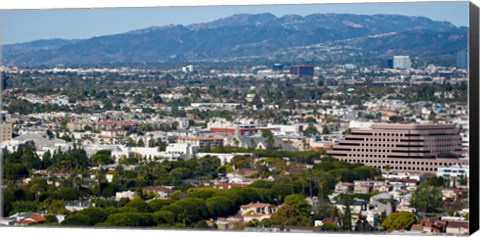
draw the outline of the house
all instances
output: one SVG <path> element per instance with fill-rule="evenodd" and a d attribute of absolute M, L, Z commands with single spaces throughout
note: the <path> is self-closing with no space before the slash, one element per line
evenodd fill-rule
<path fill-rule="evenodd" d="M 136 192 L 129 191 L 125 191 L 123 192 L 116 192 L 115 199 L 117 201 L 122 200 L 120 199 L 126 198 L 130 199 L 130 200 L 136 197 L 137 196 Z"/>
<path fill-rule="evenodd" d="M 258 202 L 256 203 L 252 203 L 240 206 L 240 212 L 242 216 L 250 213 L 253 214 L 273 214 L 277 209 L 276 207 L 271 204 L 267 203 L 262 203 Z"/>
<path fill-rule="evenodd" d="M 233 183 L 228 183 L 224 184 L 220 184 L 214 185 L 214 187 L 215 189 L 224 190 L 230 189 L 236 187 L 247 187 L 248 185 L 249 184 Z"/>
<path fill-rule="evenodd" d="M 381 193 L 371 197 L 370 200 L 369 206 L 374 209 L 378 213 L 380 213 L 385 217 L 389 215 L 393 212 L 395 212 L 395 207 L 396 207 L 395 203 L 393 199 L 393 195 L 386 193 Z"/>
<path fill-rule="evenodd" d="M 373 186 L 373 190 L 379 192 L 389 192 L 393 190 L 393 185 L 385 183 L 386 184 L 381 183 L 380 184 L 376 184 Z"/>
<path fill-rule="evenodd" d="M 340 182 L 336 184 L 335 188 L 335 192 L 337 193 L 344 194 L 348 194 L 352 192 L 354 188 L 354 184 L 349 182 Z"/>
<path fill-rule="evenodd" d="M 142 190 L 144 194 L 150 193 L 154 194 L 156 198 L 163 199 L 168 199 L 169 194 L 173 192 L 174 191 L 170 188 L 162 186 L 147 186 L 146 188 L 145 186 Z"/>
<path fill-rule="evenodd" d="M 309 203 L 310 207 L 311 205 L 312 210 L 316 210 L 316 208 L 320 205 L 320 201 L 317 197 L 313 196 L 315 197 L 308 197 L 304 199 Z"/>
<path fill-rule="evenodd" d="M 356 214 L 367 210 L 368 208 L 368 203 L 367 201 L 362 199 L 354 198 L 351 203 L 350 206 L 350 210 L 352 214 Z M 337 199 L 334 205 L 338 209 L 340 213 L 345 213 L 345 209 L 346 207 L 343 202 L 339 199 Z"/>
<path fill-rule="evenodd" d="M 20 213 L 20 215 L 16 216 L 14 225 L 18 225 L 23 226 L 27 225 L 40 224 L 46 221 L 45 220 L 44 214 L 26 213 Z"/>
<path fill-rule="evenodd" d="M 80 211 L 86 209 L 90 207 L 95 207 L 95 203 L 93 203 L 86 201 L 72 201 L 68 202 L 65 202 L 64 205 L 65 209 L 71 212 Z"/>
<path fill-rule="evenodd" d="M 462 235 L 468 235 L 469 233 L 469 222 L 463 221 L 448 221 L 446 227 L 446 232 L 447 234 Z"/>
<path fill-rule="evenodd" d="M 271 204 L 267 203 L 262 203 L 256 202 L 258 203 L 252 203 L 245 205 L 240 206 L 240 212 L 241 216 L 243 216 L 244 220 L 242 221 L 247 222 L 248 222 L 254 219 L 261 220 L 265 219 L 269 219 L 271 215 L 272 214 L 277 211 L 277 207 Z"/>
<path fill-rule="evenodd" d="M 354 193 L 357 194 L 368 194 L 373 191 L 372 186 L 372 185 L 368 183 L 362 183 L 364 182 L 356 184 L 355 182 L 354 189 Z"/>

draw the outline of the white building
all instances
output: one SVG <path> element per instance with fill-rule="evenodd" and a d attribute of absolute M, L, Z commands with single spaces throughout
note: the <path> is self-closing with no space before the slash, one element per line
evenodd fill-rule
<path fill-rule="evenodd" d="M 127 198 L 132 199 L 138 195 L 134 192 L 130 191 L 125 191 L 123 192 L 116 192 L 115 199 L 117 201 L 118 201 L 123 198 Z"/>
<path fill-rule="evenodd" d="M 251 156 L 254 154 L 250 153 L 197 153 L 197 157 L 200 158 L 202 158 L 206 156 L 216 157 L 221 160 L 222 165 L 229 164 L 233 158 L 234 157 L 238 155 L 243 156 Z"/>
<path fill-rule="evenodd" d="M 191 144 L 185 143 L 170 143 L 166 148 L 166 153 L 170 154 L 174 154 L 179 155 L 183 158 L 186 159 L 190 159 L 193 155 L 199 151 L 199 147 L 197 146 L 192 146 Z"/>
<path fill-rule="evenodd" d="M 393 59 L 393 67 L 396 69 L 410 69 L 412 64 L 410 59 L 409 56 L 394 56 Z"/>
<path fill-rule="evenodd" d="M 281 125 L 273 124 L 269 124 L 268 123 L 267 128 L 272 128 L 275 134 L 278 135 L 291 135 L 296 136 L 300 135 L 300 129 L 301 125 L 298 124 L 294 125 Z"/>
<path fill-rule="evenodd" d="M 444 179 L 449 181 L 449 185 L 452 186 L 457 186 L 455 187 L 461 186 L 461 181 L 464 179 L 468 181 L 469 170 L 469 166 L 467 165 L 452 165 L 454 166 L 443 167 L 439 167 L 437 171 L 437 177 L 443 177 Z M 468 187 L 468 183 L 467 181 L 467 185 Z"/>

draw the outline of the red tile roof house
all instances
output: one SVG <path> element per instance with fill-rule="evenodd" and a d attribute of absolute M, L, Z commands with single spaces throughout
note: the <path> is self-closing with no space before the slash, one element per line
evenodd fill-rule
<path fill-rule="evenodd" d="M 45 221 L 45 217 L 42 215 L 30 215 L 32 216 L 25 217 L 21 219 L 16 221 L 15 224 L 15 225 L 19 225 L 21 226 L 26 225 L 39 224 L 44 222 Z"/>
<path fill-rule="evenodd" d="M 154 193 L 159 197 L 156 197 L 162 199 L 166 199 L 170 198 L 167 196 L 174 191 L 173 190 L 169 188 L 161 186 L 148 186 L 143 188 L 143 193 L 147 193 L 150 192 Z"/>
<path fill-rule="evenodd" d="M 266 203 L 262 203 L 256 202 L 258 203 L 252 203 L 245 205 L 240 206 L 240 213 L 242 217 L 243 215 L 244 221 L 244 222 L 248 222 L 254 219 L 261 220 L 265 219 L 269 219 L 271 215 L 272 214 L 277 211 L 277 207 L 273 206 L 272 204 Z"/>

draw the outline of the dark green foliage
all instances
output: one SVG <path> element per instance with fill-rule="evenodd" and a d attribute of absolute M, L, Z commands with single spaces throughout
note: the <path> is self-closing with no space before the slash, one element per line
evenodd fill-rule
<path fill-rule="evenodd" d="M 420 184 L 412 194 L 411 200 L 411 204 L 412 206 L 417 208 L 421 211 L 432 211 L 442 206 L 442 194 L 440 189 L 432 186 L 430 186 L 427 184 Z"/>
<path fill-rule="evenodd" d="M 112 164 L 114 161 L 112 157 L 111 156 L 111 151 L 109 150 L 101 150 L 91 157 L 91 162 L 94 164 L 99 165 L 103 165 Z"/>
<path fill-rule="evenodd" d="M 211 216 L 220 217 L 226 217 L 234 213 L 239 210 L 237 210 L 234 205 L 234 202 L 230 199 L 226 197 L 220 196 L 215 196 L 217 197 L 213 197 L 206 200 L 206 204 L 208 209 Z"/>
<path fill-rule="evenodd" d="M 272 225 L 294 226 L 311 226 L 310 219 L 306 216 L 302 215 L 302 213 L 295 207 L 291 205 L 283 205 L 271 216 L 270 221 Z"/>
<path fill-rule="evenodd" d="M 108 226 L 123 227 L 147 227 L 156 225 L 152 217 L 152 214 L 148 213 L 147 213 L 126 212 L 128 213 L 120 213 L 109 215 L 106 221 L 98 224 L 95 226 L 110 227 Z"/>
<path fill-rule="evenodd" d="M 133 199 L 133 200 L 129 202 L 124 206 L 127 208 L 134 208 L 139 212 L 150 212 L 151 210 L 148 204 L 144 201 L 140 199 Z"/>
<path fill-rule="evenodd" d="M 274 184 L 273 182 L 261 180 L 257 180 L 259 181 L 256 181 L 249 185 L 249 187 L 254 188 L 264 188 L 268 189 L 272 187 Z"/>
<path fill-rule="evenodd" d="M 329 222 L 322 224 L 321 230 L 326 231 L 338 231 L 340 229 L 338 225 L 334 223 Z"/>
<path fill-rule="evenodd" d="M 196 198 L 187 198 L 176 202 L 168 206 L 162 208 L 162 211 L 170 211 L 175 214 L 176 221 L 187 225 L 201 220 L 209 217 L 209 213 L 208 208 L 204 200 Z"/>
<path fill-rule="evenodd" d="M 308 216 L 310 214 L 311 208 L 311 207 L 305 199 L 305 198 L 303 195 L 299 194 L 295 194 L 291 195 L 285 196 L 284 205 L 290 205 L 296 208 L 299 213 L 304 216 Z"/>
<path fill-rule="evenodd" d="M 60 224 L 67 226 L 90 226 L 96 224 L 91 221 L 90 217 L 84 214 L 74 214 L 69 216 Z"/>
<path fill-rule="evenodd" d="M 163 208 L 161 207 L 167 206 L 173 203 L 175 201 L 173 200 L 168 200 L 156 199 L 151 201 L 150 201 L 147 203 L 151 211 L 154 212 L 160 211 Z"/>
<path fill-rule="evenodd" d="M 9 214 L 10 215 L 12 215 L 18 212 L 34 212 L 42 210 L 42 207 L 40 203 L 36 201 L 14 201 L 12 204 L 12 209 Z"/>
<path fill-rule="evenodd" d="M 154 221 L 156 225 L 166 224 L 171 225 L 173 225 L 175 222 L 175 216 L 172 212 L 168 211 L 157 211 L 152 214 L 153 221 Z"/>

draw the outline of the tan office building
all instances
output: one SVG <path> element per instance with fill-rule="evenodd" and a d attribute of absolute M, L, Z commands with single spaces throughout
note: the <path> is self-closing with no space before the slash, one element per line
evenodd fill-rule
<path fill-rule="evenodd" d="M 426 125 L 410 124 L 377 124 L 368 129 L 352 129 L 351 134 L 346 135 L 344 139 L 336 143 L 327 153 L 337 159 L 353 163 L 362 163 L 368 166 L 384 169 L 388 168 L 393 171 L 433 173 L 437 172 L 438 167 L 449 166 L 456 164 L 468 164 L 468 160 L 463 160 L 459 159 L 462 146 L 462 140 L 460 134 L 460 130 L 453 125 L 448 125 L 430 124 Z"/>
<path fill-rule="evenodd" d="M 8 123 L 0 123 L 0 138 L 2 142 L 5 141 L 11 140 L 12 138 L 12 124 Z"/>

